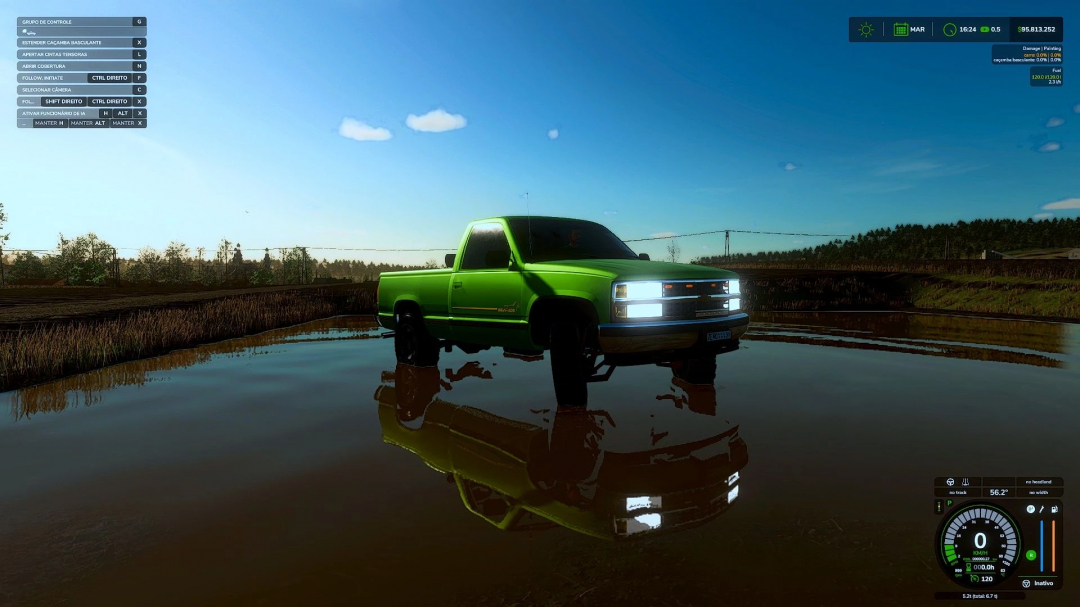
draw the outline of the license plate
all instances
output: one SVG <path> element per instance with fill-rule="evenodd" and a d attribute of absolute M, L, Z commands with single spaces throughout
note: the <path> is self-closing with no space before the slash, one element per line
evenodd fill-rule
<path fill-rule="evenodd" d="M 731 339 L 732 335 L 731 331 L 720 331 L 716 332 L 710 332 L 706 334 L 706 341 L 710 342 L 714 341 L 727 340 Z"/>

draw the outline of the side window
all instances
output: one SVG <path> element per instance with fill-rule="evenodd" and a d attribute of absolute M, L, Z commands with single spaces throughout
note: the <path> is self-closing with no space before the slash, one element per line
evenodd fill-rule
<path fill-rule="evenodd" d="M 460 269 L 465 270 L 490 269 L 507 269 L 510 253 L 509 243 L 501 225 L 497 224 L 481 224 L 474 227 L 469 237 L 464 251 Z"/>

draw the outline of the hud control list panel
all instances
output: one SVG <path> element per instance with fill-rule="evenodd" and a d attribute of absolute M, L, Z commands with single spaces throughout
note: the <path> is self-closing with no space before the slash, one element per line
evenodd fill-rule
<path fill-rule="evenodd" d="M 934 514 L 940 518 L 933 544 L 938 563 L 947 577 L 966 590 L 936 593 L 936 598 L 948 600 L 1022 600 L 1028 591 L 1039 592 L 1061 590 L 1064 580 L 1064 480 L 1060 477 L 1041 476 L 1027 477 L 955 477 L 936 477 L 934 484 Z"/>
<path fill-rule="evenodd" d="M 25 128 L 147 128 L 147 17 L 18 17 L 17 22 L 17 127 Z"/>
<path fill-rule="evenodd" d="M 993 65 L 1027 66 L 1027 82 L 1034 87 L 1058 87 L 1063 85 L 1063 17 L 850 17 L 848 26 L 849 41 L 866 43 L 881 42 L 911 43 L 916 42 L 932 42 L 951 43 L 958 42 L 991 43 L 990 60 Z"/>

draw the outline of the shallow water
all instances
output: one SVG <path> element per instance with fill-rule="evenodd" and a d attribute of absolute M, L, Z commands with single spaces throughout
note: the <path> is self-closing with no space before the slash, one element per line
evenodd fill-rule
<path fill-rule="evenodd" d="M 721 355 L 715 386 L 688 386 L 657 365 L 617 369 L 609 382 L 591 384 L 587 414 L 555 407 L 548 362 L 506 357 L 499 351 L 443 354 L 438 369 L 399 368 L 370 318 L 338 318 L 122 365 L 2 396 L 11 410 L 0 426 L 0 604 L 209 605 L 388 604 L 547 605 L 933 604 L 934 590 L 955 590 L 934 561 L 933 477 L 957 474 L 976 476 L 1043 475 L 1079 479 L 1080 332 L 1076 325 L 899 313 L 760 313 L 739 351 Z M 659 519 L 612 514 L 613 505 L 634 494 L 665 499 L 659 529 L 649 530 Z M 1062 591 L 1027 596 L 1038 605 L 1077 602 L 1075 582 Z M 1066 544 L 1077 545 L 1076 525 L 1066 528 Z M 1066 491 L 1066 519 L 1078 514 Z"/>

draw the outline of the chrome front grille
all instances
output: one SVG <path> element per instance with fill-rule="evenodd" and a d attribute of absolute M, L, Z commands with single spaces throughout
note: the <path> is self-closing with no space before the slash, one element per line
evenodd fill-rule
<path fill-rule="evenodd" d="M 708 296 L 702 296 L 697 298 L 663 302 L 664 318 L 679 319 L 688 319 L 727 314 L 728 303 L 726 298 L 719 298 Z"/>
<path fill-rule="evenodd" d="M 668 281 L 663 283 L 663 298 L 676 297 L 711 295 L 724 295 L 728 293 L 728 284 L 726 280 L 713 280 L 709 281 Z"/>
<path fill-rule="evenodd" d="M 709 280 L 665 281 L 663 285 L 663 320 L 685 320 L 728 315 L 729 284 L 727 280 Z"/>
<path fill-rule="evenodd" d="M 612 318 L 617 322 L 633 322 L 637 320 L 668 321 L 697 320 L 730 315 L 729 302 L 740 297 L 740 290 L 732 288 L 728 279 L 693 280 L 671 280 L 652 282 L 658 289 L 652 291 L 645 297 L 633 293 L 633 281 L 616 283 L 613 292 Z M 649 284 L 648 280 L 639 284 Z M 735 312 L 742 311 L 736 308 Z"/>

